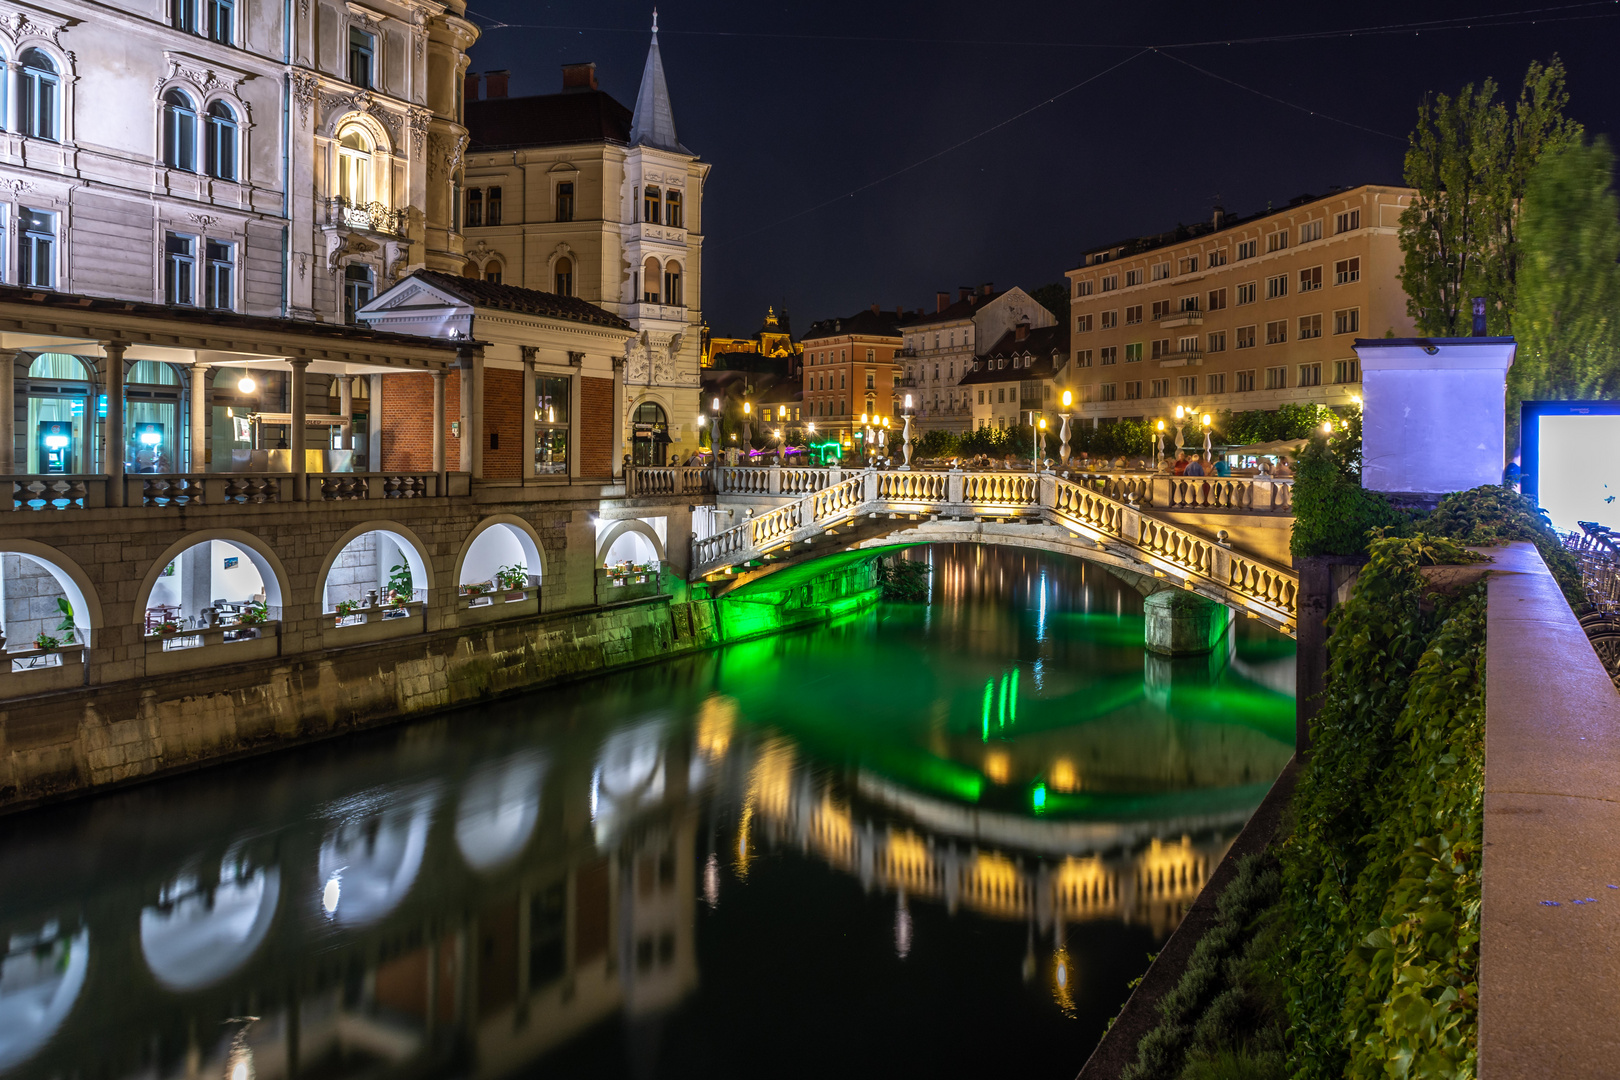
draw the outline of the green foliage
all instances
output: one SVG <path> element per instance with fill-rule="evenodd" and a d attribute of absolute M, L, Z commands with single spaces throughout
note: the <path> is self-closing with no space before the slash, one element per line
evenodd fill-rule
<path fill-rule="evenodd" d="M 1320 431 L 1324 422 L 1331 421 L 1337 426 L 1341 417 L 1326 406 L 1318 403 L 1283 404 L 1275 411 L 1258 410 L 1239 413 L 1225 413 L 1218 417 L 1215 426 L 1224 436 L 1226 442 L 1232 445 L 1248 445 L 1273 441 L 1308 438 Z"/>
<path fill-rule="evenodd" d="M 526 567 L 517 565 L 499 567 L 495 574 L 495 582 L 499 588 L 510 591 L 526 588 L 528 584 L 528 573 Z"/>
<path fill-rule="evenodd" d="M 905 602 L 927 602 L 929 594 L 928 563 L 910 560 L 897 554 L 877 559 L 876 570 L 878 583 L 882 590 L 882 599 Z"/>
<path fill-rule="evenodd" d="M 1488 78 L 1477 89 L 1470 83 L 1454 97 L 1440 94 L 1422 104 L 1405 160 L 1405 181 L 1419 193 L 1400 218 L 1400 243 L 1405 256 L 1401 279 L 1408 298 L 1407 308 L 1422 335 L 1467 336 L 1472 326 L 1471 297 L 1487 298 L 1487 329 L 1493 334 L 1513 333 L 1519 246 L 1516 216 L 1534 165 L 1544 151 L 1581 136 L 1582 127 L 1562 114 L 1568 98 L 1563 65 L 1556 55 L 1549 64 L 1531 63 L 1514 110 L 1496 100 L 1497 84 Z"/>
<path fill-rule="evenodd" d="M 1514 541 L 1528 541 L 1535 544 L 1541 556 L 1572 606 L 1582 603 L 1585 598 L 1578 565 L 1573 554 L 1566 550 L 1543 514 L 1530 499 L 1503 487 L 1488 485 L 1467 491 L 1453 493 L 1442 499 L 1435 512 L 1421 522 L 1422 531 L 1431 535 L 1445 537 L 1472 546 L 1492 546 Z"/>
<path fill-rule="evenodd" d="M 1149 458 L 1154 452 L 1154 432 L 1149 424 L 1144 421 L 1120 420 L 1112 424 L 1103 425 L 1094 429 L 1084 426 L 1071 427 L 1071 453 L 1087 452 L 1094 457 L 1110 458 L 1123 456 Z"/>
<path fill-rule="evenodd" d="M 1067 326 L 1070 314 L 1070 286 L 1066 279 L 1037 287 L 1029 291 L 1030 297 L 1043 306 L 1054 315 L 1059 326 Z"/>
<path fill-rule="evenodd" d="M 1358 422 L 1354 438 L 1345 440 L 1343 450 L 1337 453 L 1320 433 L 1314 437 L 1297 459 L 1293 495 L 1294 525 L 1290 547 L 1295 556 L 1332 555 L 1355 555 L 1365 551 L 1372 529 L 1400 526 L 1408 519 L 1381 494 L 1362 489 L 1359 478 L 1360 439 Z"/>
<path fill-rule="evenodd" d="M 251 626 L 260 625 L 268 621 L 268 609 L 266 604 L 261 602 L 251 602 L 243 608 L 239 616 L 239 621 L 244 625 Z"/>
<path fill-rule="evenodd" d="M 938 429 L 932 429 L 913 438 L 914 453 L 919 457 L 933 459 L 950 457 L 958 454 L 960 439 L 953 433 Z"/>
<path fill-rule="evenodd" d="M 74 612 L 70 602 L 64 597 L 58 597 L 57 602 L 58 609 L 63 618 L 56 629 L 63 634 L 63 640 L 68 643 L 75 643 L 75 636 L 76 626 Z"/>
<path fill-rule="evenodd" d="M 969 431 L 960 436 L 958 440 L 959 452 L 965 456 L 987 455 L 993 457 L 1003 457 L 1010 454 L 1028 460 L 1033 450 L 1033 428 L 1027 424 L 1004 429 L 990 426 Z"/>
<path fill-rule="evenodd" d="M 1510 449 L 1518 444 L 1519 405 L 1522 400 L 1603 398 L 1620 388 L 1620 216 L 1612 183 L 1615 159 L 1605 139 L 1589 144 L 1575 138 L 1544 153 L 1530 174 L 1520 216 L 1520 257 L 1517 301 L 1513 325 L 1519 343 L 1516 360 L 1508 373 L 1507 419 Z"/>
<path fill-rule="evenodd" d="M 387 583 L 387 591 L 403 601 L 407 601 L 413 598 L 414 590 L 412 574 L 408 564 L 395 564 L 390 569 L 390 576 Z"/>

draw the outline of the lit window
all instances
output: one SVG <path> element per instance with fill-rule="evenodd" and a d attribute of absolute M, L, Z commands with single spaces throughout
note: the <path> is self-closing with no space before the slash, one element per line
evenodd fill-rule
<path fill-rule="evenodd" d="M 664 202 L 664 222 L 666 226 L 677 228 L 683 227 L 682 196 L 680 192 L 672 190 L 666 194 Z"/>
<path fill-rule="evenodd" d="M 373 144 L 366 132 L 358 126 L 350 126 L 340 135 L 339 148 L 338 196 L 351 206 L 364 206 L 374 201 L 372 193 L 372 158 Z"/>

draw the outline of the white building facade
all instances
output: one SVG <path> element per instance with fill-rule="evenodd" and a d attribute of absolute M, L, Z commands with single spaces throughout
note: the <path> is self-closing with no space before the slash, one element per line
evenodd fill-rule
<path fill-rule="evenodd" d="M 1053 325 L 1055 317 L 1018 286 L 998 293 L 988 283 L 975 290 L 963 287 L 953 303 L 946 292 L 937 294 L 936 313 L 918 317 L 907 324 L 897 363 L 903 365 L 902 392 L 913 394 L 914 413 L 922 430 L 940 429 L 960 434 L 975 427 L 973 396 L 961 381 L 972 368 L 976 350 L 991 347 L 1020 322 L 1035 328 Z"/>

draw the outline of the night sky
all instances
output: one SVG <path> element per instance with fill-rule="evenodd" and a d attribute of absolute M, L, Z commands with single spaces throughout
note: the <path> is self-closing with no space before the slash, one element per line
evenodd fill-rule
<path fill-rule="evenodd" d="M 1620 113 L 1610 68 L 1620 32 L 1620 2 L 1535 6 L 1524 1 L 1334 5 L 998 2 L 823 2 L 789 5 L 717 0 L 705 3 L 665 2 L 659 12 L 661 47 L 681 141 L 713 165 L 705 195 L 704 310 L 717 335 L 749 335 L 769 303 L 792 313 L 794 328 L 871 305 L 933 308 L 933 292 L 987 281 L 1031 287 L 1058 279 L 1088 247 L 1207 218 L 1214 204 L 1243 215 L 1336 185 L 1401 182 L 1404 147 L 1422 95 L 1493 76 L 1515 98 L 1528 62 L 1560 54 L 1570 71 L 1570 113 L 1593 133 L 1614 133 Z M 488 30 L 472 51 L 472 70 L 511 69 L 513 96 L 557 92 L 562 62 L 595 60 L 602 87 L 633 106 L 649 40 L 650 4 L 625 0 L 475 0 L 470 15 Z M 1418 20 L 1457 20 L 1458 28 L 1411 28 Z"/>

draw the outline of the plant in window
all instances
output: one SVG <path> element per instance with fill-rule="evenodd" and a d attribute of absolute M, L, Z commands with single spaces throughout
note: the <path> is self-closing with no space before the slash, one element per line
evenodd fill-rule
<path fill-rule="evenodd" d="M 246 606 L 239 615 L 239 623 L 248 626 L 256 626 L 261 625 L 268 621 L 268 610 L 266 604 L 259 602 L 253 602 Z"/>
<path fill-rule="evenodd" d="M 179 622 L 171 617 L 165 617 L 153 627 L 153 635 L 161 637 L 178 633 L 181 628 Z M 57 641 L 52 637 L 51 641 Z"/>
<path fill-rule="evenodd" d="M 502 589 L 509 591 L 518 591 L 528 587 L 528 575 L 525 567 L 513 565 L 499 568 L 496 572 L 495 579 L 498 586 Z"/>
<path fill-rule="evenodd" d="M 390 568 L 390 576 L 387 583 L 387 589 L 390 600 L 390 606 L 398 606 L 408 601 L 414 597 L 414 586 L 411 571 L 407 564 L 397 564 Z"/>
<path fill-rule="evenodd" d="M 349 599 L 338 602 L 335 606 L 337 624 L 341 625 L 342 620 L 353 614 L 359 606 L 358 601 Z"/>
<path fill-rule="evenodd" d="M 47 651 L 59 648 L 61 643 L 57 638 L 53 637 L 42 631 L 35 638 L 33 643 L 35 648 L 40 650 Z"/>
<path fill-rule="evenodd" d="M 58 609 L 62 616 L 62 620 L 56 630 L 64 634 L 64 640 L 68 643 L 75 643 L 76 626 L 73 608 L 68 600 L 64 597 L 59 597 L 57 601 Z"/>
<path fill-rule="evenodd" d="M 481 596 L 490 591 L 490 586 L 488 582 L 480 582 L 478 583 L 465 584 L 460 587 L 462 594 L 475 597 Z"/>

